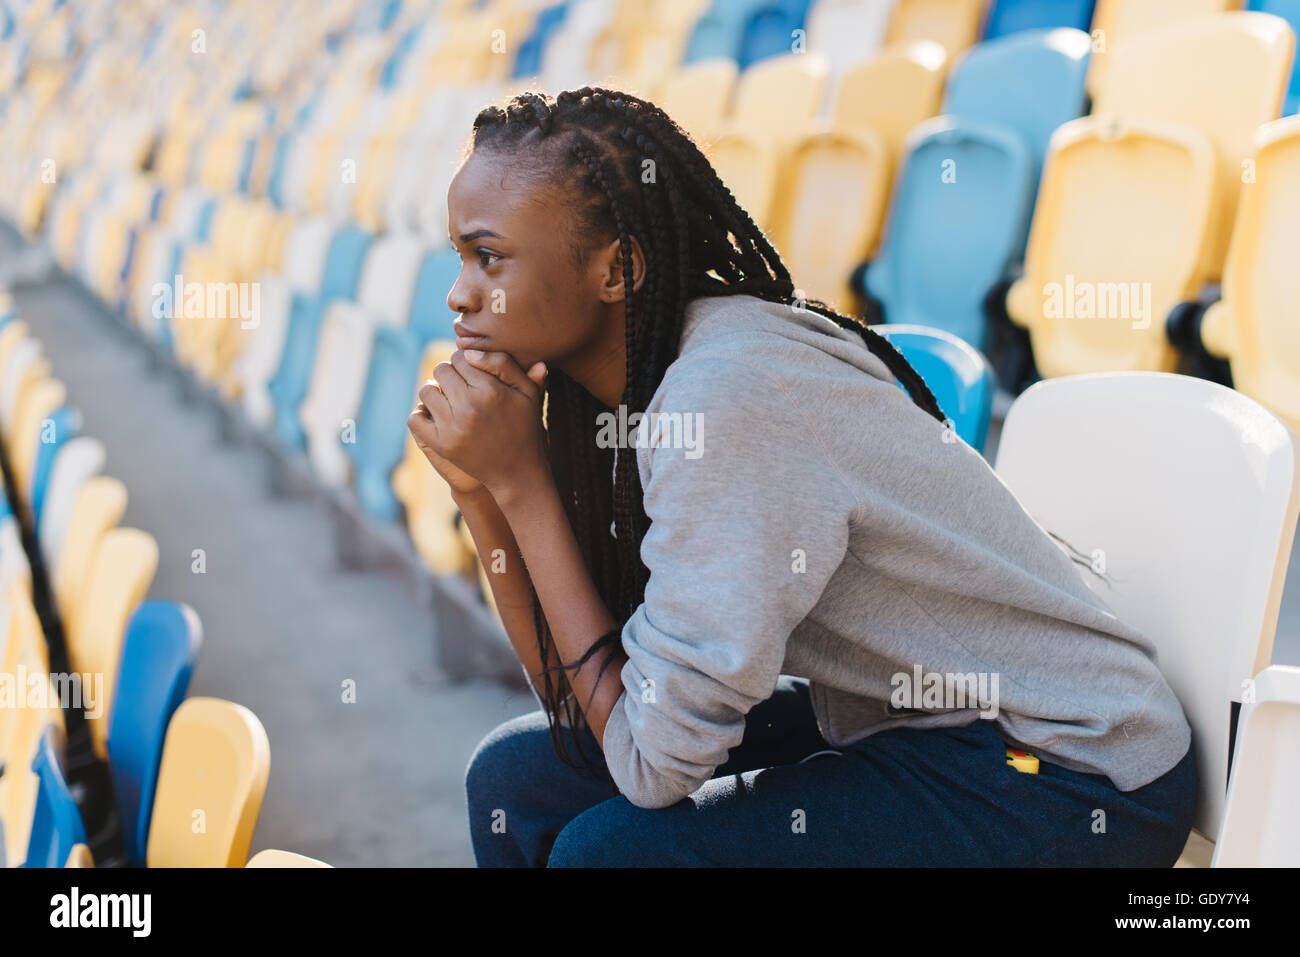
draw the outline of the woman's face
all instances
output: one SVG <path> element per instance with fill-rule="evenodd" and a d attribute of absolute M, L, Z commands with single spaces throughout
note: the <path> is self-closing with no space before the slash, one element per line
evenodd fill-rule
<path fill-rule="evenodd" d="M 455 323 L 458 347 L 509 353 L 525 370 L 540 359 L 567 372 L 601 362 L 600 356 L 623 343 L 622 273 L 617 238 L 609 246 L 598 237 L 579 234 L 572 208 L 560 198 L 511 172 L 509 158 L 477 152 L 471 153 L 452 180 L 448 194 L 449 235 L 463 262 L 459 275 L 447 297 L 449 308 L 460 314 Z M 574 261 L 574 242 L 589 252 L 581 268 Z"/>

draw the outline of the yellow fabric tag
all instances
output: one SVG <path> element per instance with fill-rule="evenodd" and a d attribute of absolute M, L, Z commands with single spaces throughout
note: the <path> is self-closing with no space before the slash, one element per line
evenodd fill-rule
<path fill-rule="evenodd" d="M 1007 764 L 1021 772 L 1035 774 L 1039 773 L 1039 761 L 1037 757 L 1027 752 L 1007 747 L 1006 750 Z"/>

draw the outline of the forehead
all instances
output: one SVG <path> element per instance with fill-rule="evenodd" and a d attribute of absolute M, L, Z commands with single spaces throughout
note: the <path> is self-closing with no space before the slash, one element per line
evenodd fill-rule
<path fill-rule="evenodd" d="M 451 231 L 467 232 L 480 228 L 491 228 L 509 238 L 511 228 L 518 232 L 534 228 L 554 228 L 557 217 L 569 215 L 552 191 L 528 174 L 526 165 L 515 158 L 477 152 L 470 154 L 452 179 L 448 193 L 448 212 Z"/>

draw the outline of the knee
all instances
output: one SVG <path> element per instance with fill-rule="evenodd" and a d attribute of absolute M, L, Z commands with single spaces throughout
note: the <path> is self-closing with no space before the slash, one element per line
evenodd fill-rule
<path fill-rule="evenodd" d="M 626 799 L 616 798 L 605 802 L 577 816 L 562 829 L 556 838 L 547 861 L 547 868 L 577 868 L 635 866 L 627 851 L 631 836 L 619 821 L 618 804 Z"/>
<path fill-rule="evenodd" d="M 528 779 L 526 771 L 539 749 L 550 748 L 548 725 L 539 711 L 517 717 L 501 724 L 481 740 L 472 753 L 466 768 L 464 779 L 467 800 L 471 806 L 488 797 L 499 804 L 506 796 L 508 789 L 517 782 Z"/>

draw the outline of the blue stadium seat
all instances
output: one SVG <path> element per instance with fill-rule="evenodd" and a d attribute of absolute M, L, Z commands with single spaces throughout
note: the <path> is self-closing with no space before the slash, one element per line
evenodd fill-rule
<path fill-rule="evenodd" d="M 1268 13 L 1279 16 L 1287 20 L 1295 31 L 1300 35 L 1300 0 L 1249 0 L 1245 9 Z M 1298 52 L 1293 62 L 1293 69 L 1291 81 L 1282 111 L 1283 116 L 1300 113 L 1300 52 Z"/>
<path fill-rule="evenodd" d="M 781 2 L 770 2 L 754 11 L 744 25 L 738 62 L 742 70 L 757 61 L 770 57 L 792 52 L 793 31 L 804 29 L 808 10 L 812 4 L 807 0 L 781 0 Z"/>
<path fill-rule="evenodd" d="M 138 606 L 128 623 L 118 673 L 115 702 L 108 734 L 108 757 L 128 859 L 139 866 L 144 863 L 156 781 L 169 720 L 185 696 L 202 641 L 201 624 L 195 612 L 184 604 L 167 601 L 144 601 Z"/>
<path fill-rule="evenodd" d="M 65 443 L 78 435 L 81 427 L 81 416 L 78 409 L 66 404 L 54 412 L 50 419 L 52 425 L 50 441 L 44 441 L 46 428 L 42 429 L 42 441 L 35 460 L 30 484 L 34 525 L 39 526 L 44 500 L 57 453 Z"/>
<path fill-rule="evenodd" d="M 715 0 L 695 24 L 688 42 L 683 65 L 711 58 L 727 58 L 740 62 L 742 44 L 746 27 L 750 19 L 758 9 L 768 4 L 771 0 Z"/>
<path fill-rule="evenodd" d="M 1090 30 L 1096 0 L 995 0 L 986 22 L 984 39 L 989 40 L 1026 30 L 1068 27 L 1082 30 L 1086 32 Z"/>
<path fill-rule="evenodd" d="M 365 253 L 373 239 L 372 235 L 354 226 L 344 226 L 331 238 L 323 269 L 319 296 L 311 296 L 294 293 L 280 366 L 267 388 L 276 406 L 274 430 L 281 442 L 292 450 L 305 448 L 306 438 L 299 420 L 298 407 L 306 396 L 316 355 L 320 327 L 329 304 L 333 299 L 355 299 Z"/>
<path fill-rule="evenodd" d="M 399 505 L 391 486 L 391 474 L 401 460 L 408 435 L 406 420 L 415 404 L 422 344 L 413 326 L 406 329 L 382 325 L 376 327 L 365 389 L 358 411 L 356 441 L 345 445 L 345 450 L 353 460 L 355 489 L 358 501 L 364 513 L 379 522 L 392 522 L 398 517 Z"/>
<path fill-rule="evenodd" d="M 917 127 L 894 195 L 881 254 L 865 271 L 866 291 L 883 305 L 885 322 L 916 324 L 944 329 L 986 353 L 992 345 L 992 330 L 983 312 L 984 296 L 1021 255 L 1030 212 L 1034 172 L 1032 154 L 1018 135 L 1003 127 L 939 117 Z"/>
<path fill-rule="evenodd" d="M 24 868 L 63 868 L 74 846 L 87 843 L 85 828 L 79 809 L 68 787 L 56 744 L 62 736 L 54 725 L 49 725 L 44 731 L 37 754 L 31 766 L 38 779 L 37 795 Z"/>
<path fill-rule="evenodd" d="M 1021 135 L 1035 162 L 1035 180 L 1041 168 L 1052 133 L 1061 125 L 1082 115 L 1086 101 L 1085 83 L 1092 44 L 1087 32 L 1070 29 L 1028 31 L 979 45 L 966 54 L 956 66 L 946 88 L 942 112 L 964 121 L 1001 125 Z"/>
<path fill-rule="evenodd" d="M 546 8 L 537 15 L 533 31 L 519 46 L 512 75 L 518 79 L 526 79 L 540 74 L 547 44 L 555 32 L 565 20 L 568 12 L 568 2 L 560 2 Z"/>
<path fill-rule="evenodd" d="M 944 413 L 951 419 L 956 434 L 975 449 L 983 453 L 992 414 L 992 405 L 996 387 L 992 368 L 984 355 L 959 338 L 941 330 L 921 326 L 884 324 L 872 326 L 872 330 L 888 339 L 925 381 Z"/>
<path fill-rule="evenodd" d="M 413 291 L 408 323 L 415 334 L 420 347 L 435 339 L 455 339 L 455 332 L 452 323 L 456 316 L 447 305 L 447 297 L 458 276 L 460 268 L 460 256 L 454 248 L 447 247 L 427 254 L 421 264 Z"/>

